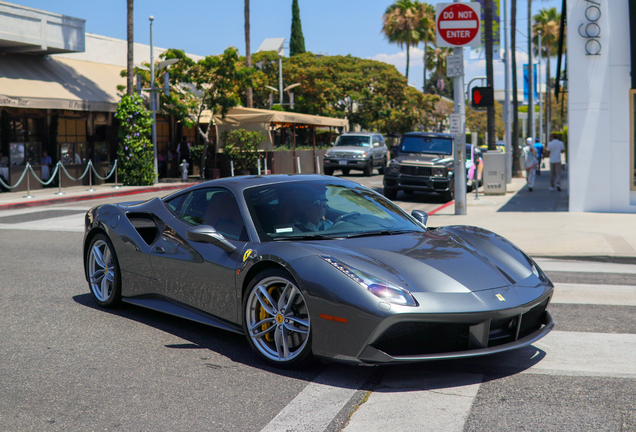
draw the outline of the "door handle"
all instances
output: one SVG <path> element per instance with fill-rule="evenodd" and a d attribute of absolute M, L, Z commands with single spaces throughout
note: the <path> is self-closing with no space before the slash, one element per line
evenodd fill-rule
<path fill-rule="evenodd" d="M 162 254 L 166 252 L 166 249 L 165 248 L 161 246 L 157 246 L 155 249 L 156 252 L 161 253 L 162 253 Z"/>

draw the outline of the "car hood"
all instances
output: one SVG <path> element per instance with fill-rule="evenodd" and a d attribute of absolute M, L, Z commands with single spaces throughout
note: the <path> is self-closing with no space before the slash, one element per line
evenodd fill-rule
<path fill-rule="evenodd" d="M 536 286 L 542 283 L 533 273 L 532 268 L 533 262 L 515 246 L 491 232 L 474 227 L 449 227 L 420 233 L 358 238 L 312 243 L 318 255 L 324 255 L 333 257 L 352 267 L 389 282 L 403 286 L 414 292 L 432 292 L 467 293 L 513 285 L 526 286 Z"/>
<path fill-rule="evenodd" d="M 430 166 L 442 164 L 446 164 L 453 161 L 453 155 L 421 154 L 407 154 L 403 155 L 399 155 L 394 160 L 401 164 L 408 164 Z"/>
<path fill-rule="evenodd" d="M 330 149 L 330 150 L 336 154 L 341 153 L 361 153 L 370 151 L 371 149 L 370 147 L 352 146 L 335 146 Z"/>

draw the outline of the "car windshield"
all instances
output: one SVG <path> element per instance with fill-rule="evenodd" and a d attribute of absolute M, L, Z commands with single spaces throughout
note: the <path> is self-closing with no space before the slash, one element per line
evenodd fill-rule
<path fill-rule="evenodd" d="M 415 136 L 403 136 L 400 148 L 400 152 L 407 153 L 425 153 L 432 154 L 451 155 L 453 147 L 452 143 L 452 139 L 439 137 Z"/>
<path fill-rule="evenodd" d="M 389 235 L 407 232 L 422 232 L 426 229 L 415 222 L 395 205 L 384 197 L 364 187 L 339 184 L 328 181 L 307 181 L 305 182 L 288 182 L 250 188 L 244 192 L 245 199 L 258 234 L 261 241 L 328 239 L 370 235 Z"/>
<path fill-rule="evenodd" d="M 341 135 L 337 140 L 335 146 L 353 146 L 366 147 L 370 147 L 371 137 L 367 136 Z"/>

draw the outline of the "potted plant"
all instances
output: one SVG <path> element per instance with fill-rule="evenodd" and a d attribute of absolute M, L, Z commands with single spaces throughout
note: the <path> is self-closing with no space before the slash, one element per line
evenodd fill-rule
<path fill-rule="evenodd" d="M 223 147 L 223 151 L 229 160 L 233 161 L 235 173 L 239 175 L 248 173 L 250 169 L 255 168 L 258 157 L 258 144 L 266 139 L 259 131 L 250 131 L 241 128 L 230 131 L 225 131 L 222 133 Z"/>

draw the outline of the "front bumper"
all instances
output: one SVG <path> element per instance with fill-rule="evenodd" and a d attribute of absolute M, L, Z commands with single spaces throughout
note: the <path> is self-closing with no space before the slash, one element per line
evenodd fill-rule
<path fill-rule="evenodd" d="M 451 179 L 443 177 L 421 176 L 412 176 L 400 174 L 394 175 L 385 174 L 384 179 L 384 187 L 389 189 L 431 192 L 446 192 L 450 190 L 451 184 Z"/>
<path fill-rule="evenodd" d="M 363 169 L 368 165 L 369 159 L 356 159 L 334 158 L 324 158 L 323 163 L 323 168 L 346 169 Z"/>

